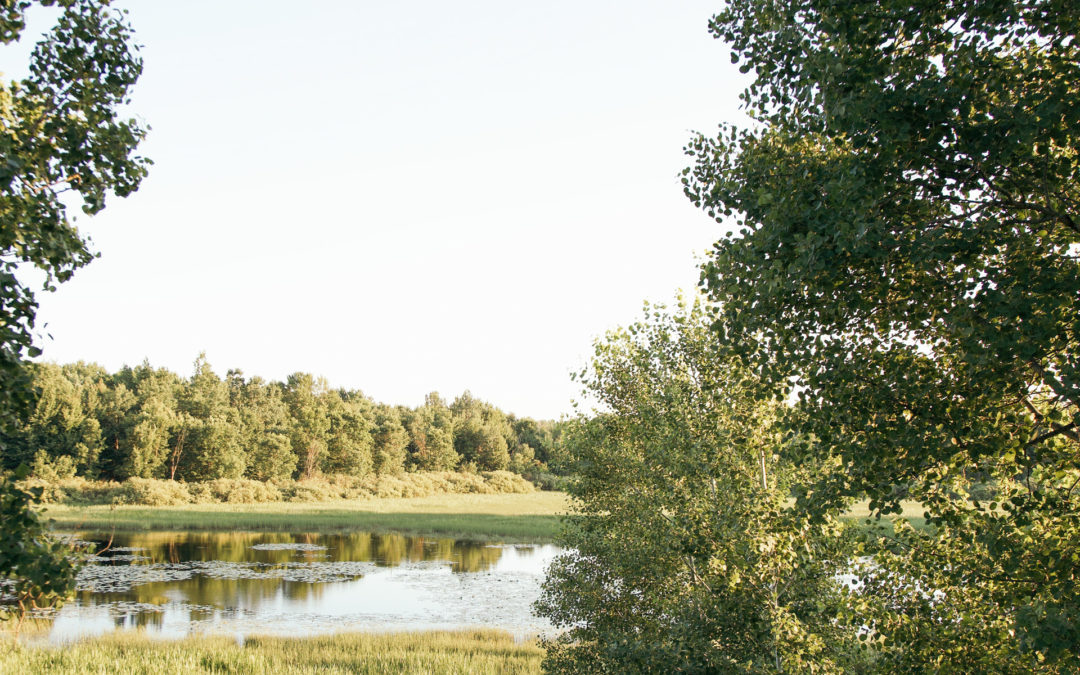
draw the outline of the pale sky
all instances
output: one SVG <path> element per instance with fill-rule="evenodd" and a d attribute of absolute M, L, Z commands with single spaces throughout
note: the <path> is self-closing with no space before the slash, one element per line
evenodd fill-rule
<path fill-rule="evenodd" d="M 146 359 L 186 376 L 201 350 L 221 376 L 231 367 L 274 380 L 299 370 L 325 376 L 332 386 L 359 389 L 380 402 L 417 406 L 432 389 L 451 399 L 465 389 L 510 413 L 557 419 L 580 394 L 568 375 L 585 364 L 597 337 L 640 318 L 642 301 L 664 301 L 697 284 L 697 259 L 724 231 L 684 197 L 677 173 L 690 162 L 681 151 L 695 130 L 712 133 L 720 122 L 739 120 L 738 95 L 744 84 L 724 45 L 707 34 L 707 21 L 720 2 L 599 1 L 319 2 L 114 0 L 127 10 L 146 63 L 133 96 L 131 111 L 153 128 L 139 152 L 156 162 L 140 190 L 128 199 L 113 199 L 101 215 L 76 221 L 102 255 L 53 294 L 40 294 L 39 327 L 46 361 L 96 361 L 111 370 Z M 9 77 L 21 73 L 26 45 L 0 48 L 0 69 Z M 33 22 L 23 42 L 46 27 Z"/>

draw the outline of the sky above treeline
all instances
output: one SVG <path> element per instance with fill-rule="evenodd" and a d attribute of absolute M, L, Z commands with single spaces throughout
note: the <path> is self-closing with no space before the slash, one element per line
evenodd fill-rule
<path fill-rule="evenodd" d="M 139 191 L 127 199 L 113 199 L 101 215 L 76 220 L 101 256 L 53 294 L 40 294 L 39 326 L 45 361 L 94 361 L 111 370 L 143 361 L 187 375 L 202 350 L 220 375 L 232 368 L 273 380 L 301 370 L 326 377 L 331 386 L 361 390 L 380 402 L 418 406 L 433 389 L 451 399 L 464 390 L 522 417 L 559 418 L 581 394 L 569 375 L 587 363 L 595 338 L 639 318 L 643 301 L 666 301 L 696 285 L 698 259 L 725 230 L 683 197 L 678 173 L 690 163 L 681 150 L 695 130 L 713 134 L 721 121 L 740 121 L 738 94 L 745 84 L 724 45 L 707 34 L 707 23 L 718 2 L 600 2 L 318 2 L 113 0 L 128 12 L 146 65 L 128 111 L 152 128 L 140 152 L 156 163 Z M 0 48 L 4 79 L 24 74 L 29 38 L 47 28 L 47 11 L 35 14 L 22 44 Z"/>

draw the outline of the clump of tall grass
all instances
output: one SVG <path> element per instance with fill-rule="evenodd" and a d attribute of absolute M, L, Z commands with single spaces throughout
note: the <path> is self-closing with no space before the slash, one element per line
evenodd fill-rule
<path fill-rule="evenodd" d="M 410 497 L 424 497 L 441 494 L 517 494 L 535 492 L 533 484 L 519 475 L 505 471 L 476 473 L 456 472 L 421 472 L 392 475 L 355 477 L 342 475 L 326 476 L 301 480 L 273 480 L 265 482 L 246 479 L 219 479 L 203 482 L 184 482 L 158 479 L 130 478 L 122 482 L 91 481 L 84 478 L 28 479 L 29 486 L 43 488 L 42 503 L 75 506 L 106 505 L 176 506 L 190 504 L 249 504 L 283 502 L 301 503 Z"/>

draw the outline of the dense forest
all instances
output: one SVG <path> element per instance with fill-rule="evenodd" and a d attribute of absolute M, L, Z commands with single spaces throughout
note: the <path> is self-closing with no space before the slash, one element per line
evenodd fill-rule
<path fill-rule="evenodd" d="M 282 479 L 337 475 L 356 476 L 400 474 L 407 471 L 514 471 L 541 485 L 554 479 L 549 470 L 562 429 L 562 423 L 518 418 L 465 392 L 449 403 L 433 391 L 418 408 L 377 403 L 358 391 L 331 388 L 324 378 L 294 372 L 284 382 L 266 381 L 231 369 L 222 379 L 201 354 L 189 378 L 145 363 L 110 373 L 99 365 L 38 363 L 30 366 L 37 397 L 36 407 L 22 425 L 1 435 L 2 463 L 6 470 L 27 463 L 39 479 L 78 477 L 118 481 L 133 477 L 201 481 L 223 478 Z"/>

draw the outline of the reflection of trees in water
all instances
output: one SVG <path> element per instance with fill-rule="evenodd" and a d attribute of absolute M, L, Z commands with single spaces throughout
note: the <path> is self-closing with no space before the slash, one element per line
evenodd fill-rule
<path fill-rule="evenodd" d="M 502 555 L 503 551 L 502 547 L 489 546 L 477 544 L 469 545 L 455 545 L 454 557 L 452 570 L 456 572 L 477 572 L 486 571 L 497 563 Z"/>
<path fill-rule="evenodd" d="M 449 562 L 454 573 L 484 572 L 492 568 L 501 559 L 503 548 L 482 543 L 388 533 L 311 534 L 220 532 L 147 532 L 116 535 L 112 546 L 115 554 L 143 556 L 143 560 L 119 561 L 115 565 L 183 564 L 188 562 L 241 564 L 240 569 L 224 565 L 220 568 L 195 569 L 188 579 L 140 583 L 121 593 L 78 592 L 77 597 L 84 606 L 126 601 L 163 607 L 181 598 L 185 604 L 242 610 L 280 599 L 295 601 L 319 600 L 325 594 L 324 584 L 257 576 L 275 570 L 313 563 L 343 561 L 373 562 L 381 566 L 393 567 L 409 562 L 434 561 Z M 162 613 L 133 610 L 115 617 L 116 624 L 123 627 L 130 616 L 137 626 L 160 626 Z M 261 544 L 301 544 L 326 548 L 314 550 L 257 550 L 252 547 Z"/>
<path fill-rule="evenodd" d="M 448 563 L 455 574 L 490 571 L 502 558 L 506 549 L 477 542 L 387 533 L 314 534 L 219 532 L 149 532 L 117 534 L 106 557 L 119 556 L 115 563 L 102 562 L 106 569 L 116 568 L 118 584 L 131 576 L 157 580 L 138 583 L 120 592 L 78 591 L 76 601 L 99 617 L 104 610 L 116 629 L 144 628 L 155 632 L 166 629 L 165 621 L 170 625 L 213 619 L 220 613 L 245 615 L 270 609 L 276 613 L 275 603 L 318 605 L 337 594 L 325 582 L 340 583 L 342 568 L 363 573 L 366 566 L 332 565 L 337 562 L 366 562 L 385 567 L 422 562 Z M 284 548 L 268 550 L 252 548 L 258 545 L 278 544 Z M 158 566 L 141 572 L 129 566 Z M 527 555 L 532 549 L 518 547 L 516 552 Z M 301 551 L 288 547 L 302 543 Z"/>
<path fill-rule="evenodd" d="M 171 563 L 178 564 L 190 561 L 215 561 L 241 563 L 256 562 L 278 565 L 326 561 L 357 561 L 374 562 L 381 566 L 396 566 L 406 562 L 435 561 L 451 562 L 454 572 L 474 572 L 487 570 L 501 559 L 502 548 L 475 542 L 387 533 L 354 532 L 345 534 L 212 532 L 143 532 L 116 534 L 112 548 L 132 548 L 145 549 L 131 552 L 146 558 L 141 564 Z M 323 546 L 326 550 L 255 550 L 251 547 L 262 544 Z"/>
<path fill-rule="evenodd" d="M 118 629 L 129 628 L 149 628 L 159 630 L 163 627 L 164 618 L 162 612 L 133 609 L 127 612 L 115 614 L 113 618 L 114 627 Z"/>
<path fill-rule="evenodd" d="M 395 566 L 399 565 L 406 560 L 407 548 L 406 537 L 396 534 L 381 534 L 373 536 L 377 564 L 384 566 Z"/>
<path fill-rule="evenodd" d="M 326 546 L 330 555 L 333 560 L 371 561 L 374 557 L 372 550 L 372 534 L 365 532 L 329 536 L 324 536 L 320 544 Z"/>

